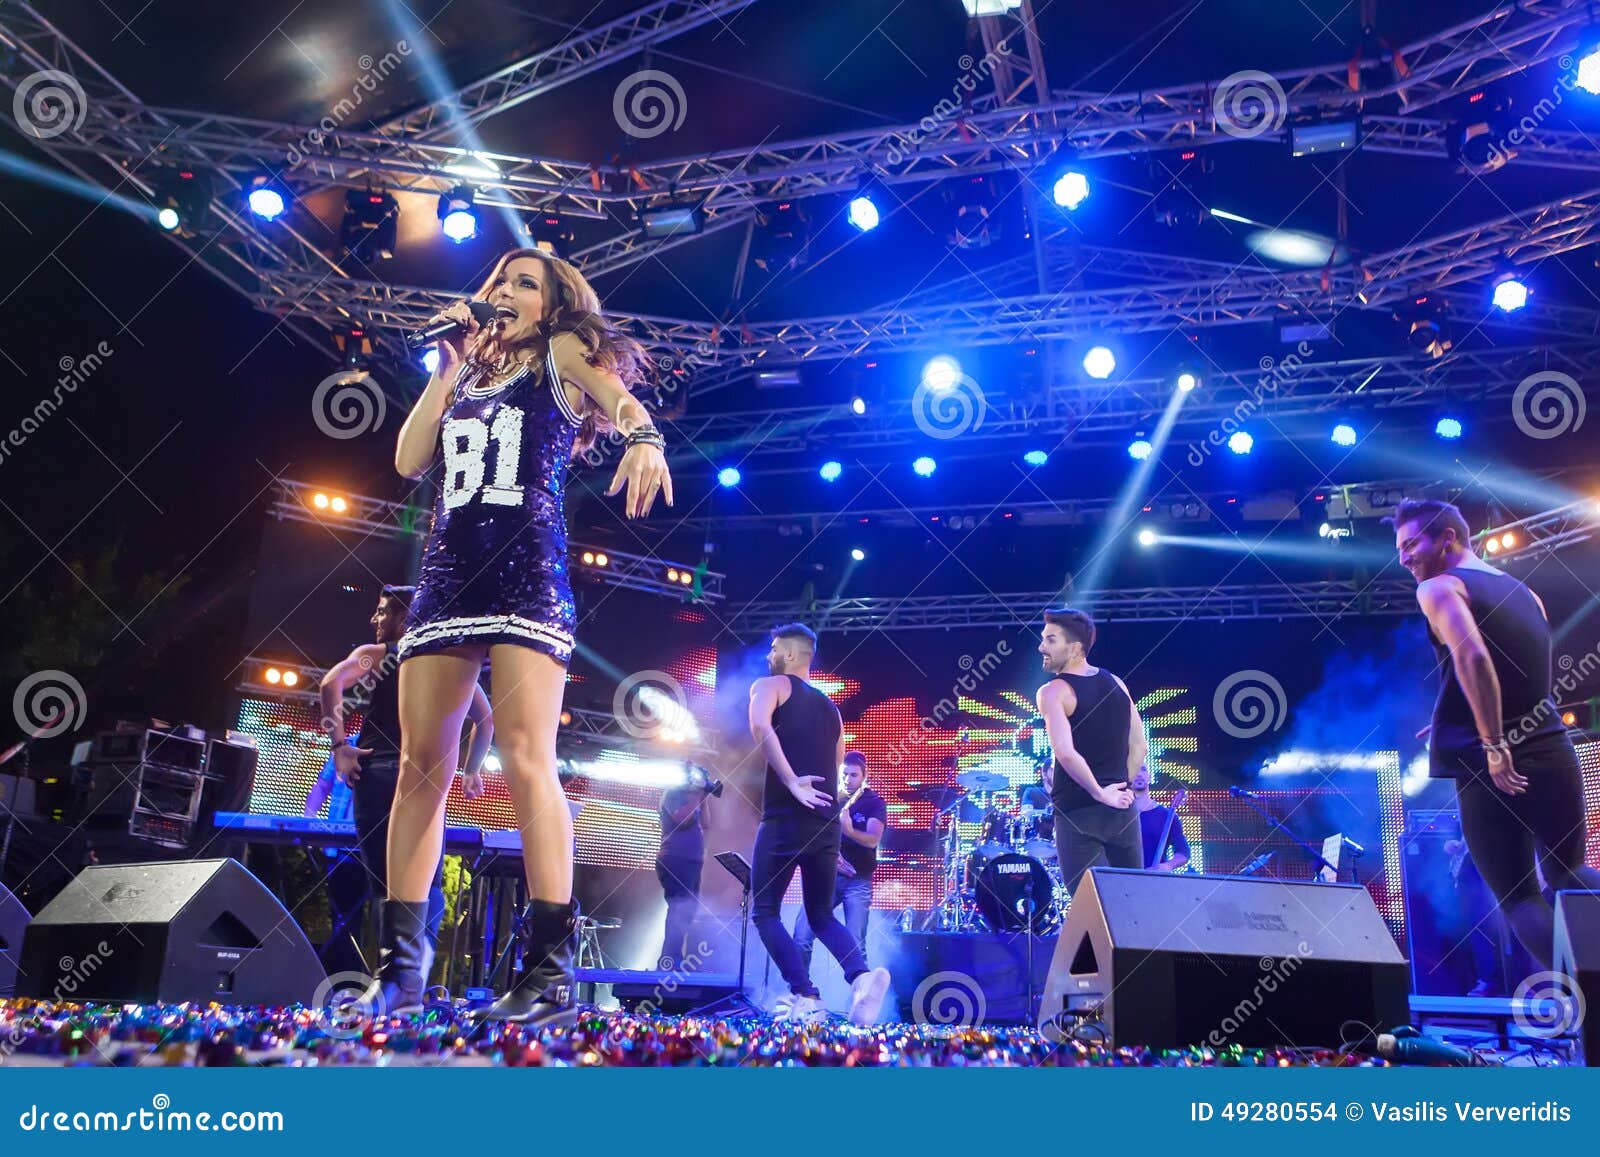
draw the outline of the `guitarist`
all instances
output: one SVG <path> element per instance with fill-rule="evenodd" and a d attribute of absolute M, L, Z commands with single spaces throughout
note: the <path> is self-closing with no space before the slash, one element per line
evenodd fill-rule
<path fill-rule="evenodd" d="M 1145 866 L 1155 870 L 1173 872 L 1183 869 L 1189 861 L 1190 850 L 1181 819 L 1176 813 L 1187 793 L 1179 788 L 1172 808 L 1161 805 L 1150 794 L 1150 775 L 1147 763 L 1142 765 L 1129 780 L 1139 818 Z"/>

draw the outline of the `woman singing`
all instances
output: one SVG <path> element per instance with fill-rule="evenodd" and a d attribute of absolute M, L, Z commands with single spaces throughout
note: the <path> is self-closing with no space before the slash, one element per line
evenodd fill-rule
<path fill-rule="evenodd" d="M 576 616 L 568 575 L 562 489 L 570 457 L 593 441 L 602 421 L 621 433 L 627 445 L 607 494 L 624 489 L 628 517 L 647 515 L 659 493 L 673 503 L 661 436 L 627 387 L 642 377 L 643 350 L 601 316 L 597 295 L 574 266 L 532 248 L 505 254 L 476 296 L 496 310 L 494 321 L 480 328 L 463 301 L 439 315 L 465 323 L 464 337 L 439 343 L 440 364 L 398 434 L 396 470 L 414 480 L 429 470 L 442 444 L 444 468 L 407 631 L 400 642 L 399 705 L 403 749 L 388 841 L 388 899 L 382 911 L 380 964 L 369 996 L 373 1006 L 393 1014 L 420 1009 L 427 895 L 441 851 L 445 797 L 455 769 L 462 721 L 485 658 L 491 667 L 491 696 L 498 752 L 518 818 L 531 903 L 521 964 L 510 991 L 487 1012 L 490 1019 L 545 1023 L 570 1010 L 577 909 L 573 897 L 573 829 L 556 768 L 556 736 Z"/>

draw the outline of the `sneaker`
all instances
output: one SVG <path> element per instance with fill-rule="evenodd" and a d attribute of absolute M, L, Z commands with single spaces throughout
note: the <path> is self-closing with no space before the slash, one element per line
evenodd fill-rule
<path fill-rule="evenodd" d="M 815 997 L 797 995 L 792 997 L 787 1009 L 787 1014 L 782 1018 L 790 1023 L 807 1024 L 822 1020 L 826 1015 L 826 1010 L 819 998 Z"/>
<path fill-rule="evenodd" d="M 771 1015 L 774 1020 L 787 1020 L 792 1003 L 796 998 L 792 992 L 786 992 L 777 997 L 771 1008 Z"/>
<path fill-rule="evenodd" d="M 880 966 L 858 976 L 852 984 L 852 998 L 849 1018 L 852 1023 L 859 1026 L 870 1026 L 878 1021 L 890 983 L 890 973 Z"/>

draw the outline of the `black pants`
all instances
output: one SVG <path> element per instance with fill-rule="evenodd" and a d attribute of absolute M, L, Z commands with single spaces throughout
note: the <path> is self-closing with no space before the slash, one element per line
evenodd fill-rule
<path fill-rule="evenodd" d="M 801 954 L 781 918 L 782 899 L 797 869 L 800 873 L 804 911 L 811 929 L 840 963 L 848 982 L 867 971 L 860 946 L 832 913 L 841 833 L 837 822 L 823 826 L 764 820 L 757 831 L 752 864 L 753 920 L 760 939 L 793 993 L 814 997 L 820 994 L 811 981 Z"/>
<path fill-rule="evenodd" d="M 663 967 L 678 967 L 687 953 L 689 939 L 698 908 L 703 859 L 695 857 L 667 856 L 656 860 L 656 870 L 667 904 L 664 941 L 660 957 L 671 962 Z"/>
<path fill-rule="evenodd" d="M 1554 949 L 1554 910 L 1541 892 L 1538 873 L 1553 891 L 1600 889 L 1600 873 L 1585 867 L 1585 809 L 1580 764 L 1570 741 L 1562 736 L 1514 751 L 1514 768 L 1529 781 L 1528 791 L 1518 797 L 1501 792 L 1487 775 L 1457 781 L 1457 798 L 1462 829 L 1470 855 L 1519 941 L 1544 968 L 1551 968 Z"/>
<path fill-rule="evenodd" d="M 360 853 L 369 876 L 370 894 L 374 899 L 385 899 L 387 892 L 387 840 L 390 816 L 396 792 L 399 768 L 398 757 L 386 758 L 375 756 L 363 761 L 360 774 L 352 788 L 352 808 Z M 427 930 L 430 943 L 436 944 L 445 909 L 443 890 L 443 858 L 442 853 L 428 897 Z"/>
<path fill-rule="evenodd" d="M 1145 867 L 1140 825 L 1137 808 L 1120 809 L 1097 803 L 1062 813 L 1058 811 L 1054 822 L 1059 861 L 1063 880 L 1070 892 L 1075 892 L 1085 872 L 1094 865 L 1137 869 Z"/>

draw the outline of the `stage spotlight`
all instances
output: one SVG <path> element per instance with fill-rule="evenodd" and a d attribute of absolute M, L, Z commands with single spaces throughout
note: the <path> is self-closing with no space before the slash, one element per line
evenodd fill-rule
<path fill-rule="evenodd" d="M 265 681 L 270 684 L 276 685 L 281 683 L 283 678 L 282 672 L 275 667 L 268 667 L 264 673 Z"/>
<path fill-rule="evenodd" d="M 1340 423 L 1333 428 L 1331 439 L 1335 445 L 1342 447 L 1353 447 L 1357 441 L 1357 433 L 1353 426 L 1346 423 Z"/>
<path fill-rule="evenodd" d="M 1434 428 L 1436 436 L 1445 440 L 1457 440 L 1463 435 L 1464 429 L 1462 422 L 1454 416 L 1443 416 L 1437 420 Z"/>
<path fill-rule="evenodd" d="M 765 205 L 757 212 L 751 246 L 751 260 L 764 272 L 773 273 L 787 269 L 798 269 L 807 263 L 809 254 L 810 226 L 809 216 L 797 201 L 787 200 Z"/>
<path fill-rule="evenodd" d="M 597 552 L 594 557 L 594 564 L 598 567 L 604 567 L 608 565 L 609 561 L 609 556 L 602 552 Z"/>
<path fill-rule="evenodd" d="M 1574 82 L 1576 87 L 1592 95 L 1600 95 L 1600 47 L 1592 47 L 1579 58 L 1577 63 Z"/>
<path fill-rule="evenodd" d="M 850 553 L 852 560 L 856 562 L 864 561 L 866 556 L 864 551 L 859 548 L 853 548 Z"/>
<path fill-rule="evenodd" d="M 861 396 L 854 396 L 851 401 L 851 408 L 853 413 L 859 416 L 865 414 L 867 407 L 866 401 Z"/>
<path fill-rule="evenodd" d="M 594 565 L 595 559 L 594 553 L 590 551 L 584 551 L 581 556 L 581 560 L 584 565 Z"/>
<path fill-rule="evenodd" d="M 993 215 L 996 201 L 988 174 L 977 174 L 945 182 L 940 190 L 950 208 L 950 223 L 946 241 L 953 248 L 970 250 L 985 249 L 1001 236 L 1000 220 Z"/>
<path fill-rule="evenodd" d="M 921 456 L 914 460 L 912 467 L 915 473 L 922 477 L 930 477 L 936 469 L 936 462 L 932 457 Z"/>
<path fill-rule="evenodd" d="M 460 185 L 440 195 L 437 209 L 442 231 L 447 238 L 459 245 L 475 237 L 478 230 L 478 220 L 474 205 L 474 192 L 469 186 Z"/>
<path fill-rule="evenodd" d="M 1095 345 L 1085 353 L 1082 364 L 1086 374 L 1097 380 L 1105 380 L 1114 372 L 1116 365 L 1115 355 L 1110 348 L 1102 345 Z"/>
<path fill-rule="evenodd" d="M 1024 454 L 1023 459 L 1026 464 L 1032 467 L 1040 467 L 1047 463 L 1049 456 L 1047 452 L 1039 449 L 1035 449 L 1029 451 Z"/>
<path fill-rule="evenodd" d="M 738 486 L 742 477 L 741 473 L 737 467 L 729 466 L 719 470 L 717 476 L 718 484 L 725 488 L 732 488 Z"/>
<path fill-rule="evenodd" d="M 312 504 L 316 509 L 325 510 L 330 507 L 331 501 L 328 495 L 318 491 L 312 498 Z"/>
<path fill-rule="evenodd" d="M 1229 437 L 1227 445 L 1231 452 L 1241 456 L 1250 454 L 1253 448 L 1254 438 L 1246 431 L 1241 430 L 1234 433 Z"/>
<path fill-rule="evenodd" d="M 1525 307 L 1529 296 L 1529 290 L 1526 284 L 1514 274 L 1507 273 L 1500 278 L 1495 284 L 1492 291 L 1492 302 L 1495 307 L 1506 313 L 1514 312 Z"/>
<path fill-rule="evenodd" d="M 523 228 L 532 247 L 554 256 L 565 258 L 570 251 L 576 237 L 574 229 L 556 213 L 544 212 L 535 215 L 523 223 Z"/>
<path fill-rule="evenodd" d="M 209 212 L 211 197 L 211 181 L 206 174 L 187 168 L 155 169 L 152 176 L 153 202 L 157 209 L 157 222 L 164 230 L 192 238 L 203 226 Z"/>
<path fill-rule="evenodd" d="M 247 196 L 247 202 L 250 209 L 256 216 L 268 221 L 275 220 L 284 213 L 287 207 L 287 198 L 282 188 L 268 175 L 259 175 L 252 178 Z"/>
<path fill-rule="evenodd" d="M 1076 209 L 1090 196 L 1090 187 L 1087 177 L 1082 173 L 1075 170 L 1068 170 L 1056 180 L 1053 190 L 1055 203 L 1071 211 Z"/>
<path fill-rule="evenodd" d="M 387 192 L 380 193 L 369 188 L 364 190 L 348 190 L 345 199 L 345 208 L 340 227 L 340 244 L 343 252 L 367 260 L 393 258 L 396 243 L 399 209 L 397 200 Z"/>
<path fill-rule="evenodd" d="M 679 580 L 679 571 L 674 567 L 669 567 L 666 572 L 666 578 L 669 583 L 677 583 Z"/>
<path fill-rule="evenodd" d="M 870 196 L 863 194 L 853 197 L 849 204 L 847 216 L 849 223 L 861 232 L 867 232 L 877 227 L 880 223 L 880 212 Z"/>
<path fill-rule="evenodd" d="M 423 351 L 420 360 L 423 369 L 431 375 L 437 372 L 440 356 L 437 346 L 431 346 Z"/>
<path fill-rule="evenodd" d="M 1512 532 L 1508 531 L 1501 535 L 1499 540 L 1502 548 L 1508 550 L 1512 549 L 1516 544 L 1516 540 L 1515 536 Z"/>
<path fill-rule="evenodd" d="M 1176 385 L 1179 390 L 1185 392 L 1190 392 L 1197 388 L 1199 381 L 1198 377 L 1193 373 L 1185 371 L 1178 374 L 1176 381 Z"/>
<path fill-rule="evenodd" d="M 924 365 L 921 379 L 923 384 L 932 390 L 942 392 L 954 387 L 961 374 L 961 364 L 954 358 L 943 354 L 932 358 Z"/>
<path fill-rule="evenodd" d="M 969 17 L 993 16 L 1001 15 L 1021 7 L 1021 0 L 961 0 Z"/>
<path fill-rule="evenodd" d="M 838 480 L 842 474 L 842 464 L 834 460 L 829 460 L 820 466 L 819 475 L 823 480 L 831 483 Z"/>
<path fill-rule="evenodd" d="M 283 671 L 282 676 L 282 682 L 285 687 L 293 687 L 297 685 L 299 681 L 299 673 L 291 669 Z"/>
<path fill-rule="evenodd" d="M 346 513 L 348 509 L 348 502 L 343 496 L 333 496 L 330 500 L 329 506 L 333 513 L 340 514 Z"/>
<path fill-rule="evenodd" d="M 1326 522 L 1322 522 L 1319 528 L 1319 537 L 1326 539 L 1330 536 L 1332 529 L 1331 525 Z"/>
<path fill-rule="evenodd" d="M 1143 529 L 1138 532 L 1137 539 L 1139 546 L 1147 548 L 1156 544 L 1158 537 L 1154 531 L 1149 529 Z"/>
<path fill-rule="evenodd" d="M 1137 461 L 1143 461 L 1149 458 L 1153 452 L 1153 446 L 1148 440 L 1141 438 L 1135 440 L 1129 444 L 1127 452 L 1131 458 Z"/>
<path fill-rule="evenodd" d="M 648 239 L 656 240 L 678 236 L 690 236 L 699 234 L 704 228 L 704 214 L 699 203 L 689 204 L 671 204 L 641 209 L 637 215 L 642 234 Z"/>
<path fill-rule="evenodd" d="M 1500 543 L 1498 539 L 1494 537 L 1490 537 L 1485 540 L 1484 545 L 1485 553 L 1492 555 L 1498 554 L 1500 549 Z"/>

